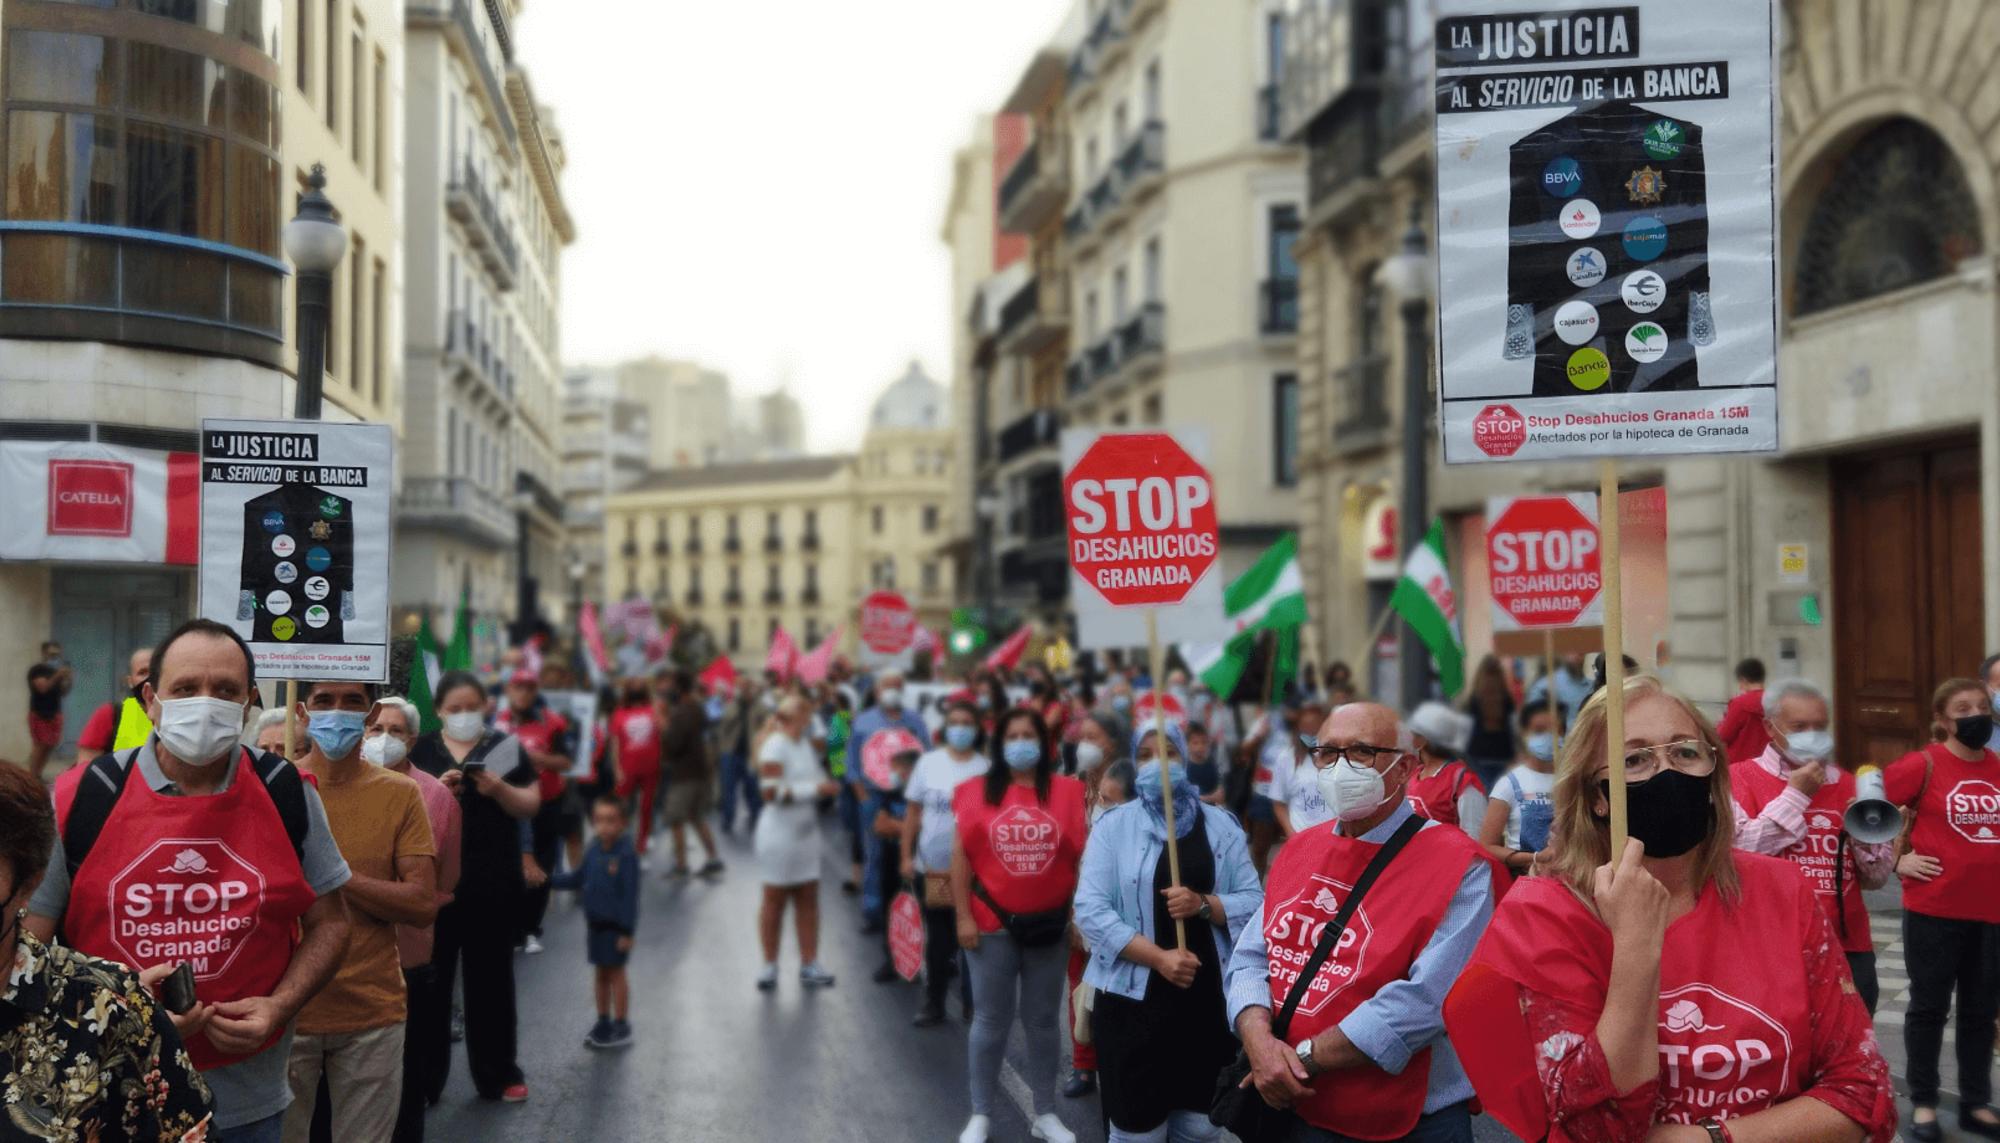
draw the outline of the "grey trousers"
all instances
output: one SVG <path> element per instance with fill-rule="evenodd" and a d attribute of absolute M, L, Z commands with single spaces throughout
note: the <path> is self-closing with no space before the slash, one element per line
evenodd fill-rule
<path fill-rule="evenodd" d="M 1066 940 L 1035 948 L 1023 948 L 1004 932 L 982 935 L 978 947 L 967 954 L 975 1015 L 969 1034 L 969 1061 L 972 1113 L 991 1115 L 1010 1028 L 1018 1009 L 1026 1043 L 1024 1078 L 1032 1094 L 1035 1115 L 1054 1111 L 1055 1086 L 1061 1052 L 1057 1021 L 1064 1000 L 1068 946 Z"/>

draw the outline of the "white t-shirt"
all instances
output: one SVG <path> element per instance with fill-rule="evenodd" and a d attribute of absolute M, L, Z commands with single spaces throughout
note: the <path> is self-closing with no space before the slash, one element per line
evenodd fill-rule
<path fill-rule="evenodd" d="M 949 868 L 955 819 L 952 799 L 959 783 L 986 775 L 991 763 L 985 755 L 975 752 L 963 762 L 955 760 L 947 748 L 936 748 L 923 754 L 918 760 L 905 790 L 908 801 L 923 808 L 913 863 L 922 871 L 943 872 Z"/>
<path fill-rule="evenodd" d="M 1297 736 L 1277 720 L 1267 715 L 1259 724 L 1260 728 L 1267 725 L 1272 727 L 1259 746 L 1257 778 L 1262 778 L 1262 771 L 1269 771 L 1269 781 L 1253 780 L 1253 793 L 1278 801 L 1286 799 L 1286 780 L 1295 758 L 1293 746 Z"/>
<path fill-rule="evenodd" d="M 1548 830 L 1553 818 L 1552 797 L 1554 774 L 1535 771 L 1524 764 L 1517 764 L 1508 770 L 1495 784 L 1491 798 L 1509 805 L 1509 813 L 1502 840 L 1509 849 L 1538 851 L 1546 845 Z M 1531 840 L 1534 844 L 1523 844 L 1524 821 Z"/>
<path fill-rule="evenodd" d="M 1318 770 L 1309 758 L 1282 763 L 1273 763 L 1273 800 L 1287 802 L 1292 831 L 1297 833 L 1333 820 L 1334 814 L 1320 792 L 1317 778 Z"/>

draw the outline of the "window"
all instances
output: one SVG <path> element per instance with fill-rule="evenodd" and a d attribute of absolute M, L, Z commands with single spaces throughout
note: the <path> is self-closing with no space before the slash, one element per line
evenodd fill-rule
<path fill-rule="evenodd" d="M 1144 245 L 1142 269 L 1145 300 L 1149 303 L 1155 303 L 1162 300 L 1161 263 L 1161 241 L 1156 235 L 1148 239 Z"/>
<path fill-rule="evenodd" d="M 1161 70 L 1161 63 L 1156 59 L 1148 63 L 1144 76 L 1143 98 L 1145 114 L 1149 122 L 1162 119 Z"/>
<path fill-rule="evenodd" d="M 1099 309 L 1097 293 L 1093 290 L 1086 295 L 1085 302 L 1085 333 L 1086 341 L 1096 341 L 1099 329 Z"/>
<path fill-rule="evenodd" d="M 925 561 L 921 568 L 921 583 L 922 591 L 927 594 L 936 593 L 939 589 L 939 567 L 937 563 L 932 561 Z"/>
<path fill-rule="evenodd" d="M 881 534 L 884 529 L 884 510 L 882 506 L 878 505 L 871 508 L 871 529 L 874 534 Z"/>
<path fill-rule="evenodd" d="M 377 258 L 373 265 L 371 327 L 371 399 L 378 408 L 384 407 L 385 387 L 385 302 L 387 269 L 383 259 Z"/>
<path fill-rule="evenodd" d="M 1128 301 L 1129 285 L 1127 268 L 1120 266 L 1114 272 L 1112 282 L 1112 319 L 1115 326 L 1122 326 L 1128 314 Z"/>
<path fill-rule="evenodd" d="M 940 514 L 938 506 L 933 504 L 925 504 L 922 509 L 922 528 L 925 534 L 935 533 L 938 529 Z"/>
<path fill-rule="evenodd" d="M 656 569 L 656 594 L 663 597 L 669 593 L 669 583 L 667 567 L 663 564 Z"/>
<path fill-rule="evenodd" d="M 778 512 L 767 512 L 767 537 L 775 539 L 780 536 L 780 517 Z"/>
<path fill-rule="evenodd" d="M 330 132 L 337 135 L 339 95 L 338 86 L 338 55 L 341 38 L 339 34 L 339 0 L 326 0 L 325 42 L 326 46 L 325 65 L 326 70 L 324 111 L 326 124 Z"/>
<path fill-rule="evenodd" d="M 1097 174 L 1099 159 L 1098 139 L 1093 136 L 1086 141 L 1084 169 L 1086 181 L 1093 180 Z"/>
<path fill-rule="evenodd" d="M 364 113 L 364 100 L 369 87 L 362 82 L 366 71 L 366 54 L 363 30 L 359 27 L 357 15 L 357 25 L 351 35 L 350 66 L 351 105 L 350 118 L 350 152 L 357 166 L 361 165 L 365 153 L 363 136 L 364 126 L 368 121 Z"/>
<path fill-rule="evenodd" d="M 1299 389 L 1296 373 L 1282 373 L 1273 379 L 1273 480 L 1279 487 L 1292 487 L 1298 483 L 1298 453 L 1299 449 L 1298 418 Z"/>
<path fill-rule="evenodd" d="M 774 593 L 780 591 L 781 585 L 780 573 L 781 569 L 777 563 L 767 565 L 767 591 Z"/>
<path fill-rule="evenodd" d="M 1283 78 L 1285 49 L 1285 17 L 1282 12 L 1274 11 L 1266 15 L 1266 73 L 1267 83 L 1274 86 L 1280 84 Z"/>
<path fill-rule="evenodd" d="M 729 652 L 734 653 L 740 649 L 740 620 L 732 615 L 727 621 L 726 647 Z"/>
<path fill-rule="evenodd" d="M 817 591 L 817 564 L 808 563 L 804 565 L 804 587 L 809 592 Z"/>
<path fill-rule="evenodd" d="M 1300 235 L 1301 225 L 1298 207 L 1292 204 L 1270 206 L 1268 213 L 1267 241 L 1268 245 L 1267 254 L 1268 274 L 1272 279 L 1296 281 L 1299 272 L 1294 247 Z"/>
<path fill-rule="evenodd" d="M 817 531 L 817 510 L 809 508 L 804 510 L 804 533 L 809 536 L 815 535 Z"/>
<path fill-rule="evenodd" d="M 1364 267 L 1360 276 L 1357 297 L 1354 334 L 1355 356 L 1361 359 L 1375 358 L 1385 353 L 1386 347 L 1384 324 L 1385 303 L 1384 288 L 1377 280 L 1377 265 L 1371 264 Z"/>
<path fill-rule="evenodd" d="M 371 139 L 373 151 L 371 164 L 374 184 L 378 192 L 385 192 L 388 163 L 387 154 L 387 130 L 386 121 L 388 66 L 385 54 L 378 48 L 374 54 L 373 89 L 371 102 L 372 120 Z"/>
<path fill-rule="evenodd" d="M 458 426 L 456 408 L 448 408 L 447 413 L 448 430 L 447 435 L 447 476 L 458 476 Z M 629 536 L 630 523 L 628 519 L 628 540 Z"/>
<path fill-rule="evenodd" d="M 767 644 L 775 642 L 780 625 L 778 618 L 774 616 L 767 620 Z"/>
<path fill-rule="evenodd" d="M 737 541 L 739 534 L 737 514 L 731 513 L 725 517 L 725 541 Z"/>
<path fill-rule="evenodd" d="M 364 298 L 368 275 L 366 271 L 366 244 L 357 233 L 351 237 L 351 252 L 349 258 L 352 263 L 349 275 L 350 295 L 348 320 L 349 340 L 349 360 L 351 364 L 351 382 L 357 393 L 363 390 L 363 366 L 366 356 L 363 351 L 365 329 L 363 317 L 368 311 Z"/>
<path fill-rule="evenodd" d="M 1113 113 L 1112 136 L 1114 150 L 1122 151 L 1129 134 L 1129 121 L 1128 106 L 1124 101 L 1120 101 L 1116 106 Z"/>
<path fill-rule="evenodd" d="M 1163 419 L 1163 405 L 1161 395 L 1156 393 L 1147 396 L 1142 404 L 1141 423 L 1153 425 L 1159 425 Z"/>
<path fill-rule="evenodd" d="M 740 593 L 740 582 L 739 567 L 732 563 L 726 567 L 726 591 L 730 593 Z"/>
<path fill-rule="evenodd" d="M 302 3 L 296 9 L 296 25 L 295 64 L 297 85 L 300 92 L 310 96 L 310 62 L 312 58 L 310 27 L 312 20 L 311 11 Z"/>

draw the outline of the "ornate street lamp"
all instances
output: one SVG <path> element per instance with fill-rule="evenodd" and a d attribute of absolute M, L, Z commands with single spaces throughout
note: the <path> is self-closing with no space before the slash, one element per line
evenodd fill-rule
<path fill-rule="evenodd" d="M 328 334 L 333 273 L 347 250 L 348 238 L 323 190 L 326 181 L 323 165 L 315 163 L 308 178 L 306 192 L 301 198 L 296 216 L 283 226 L 282 241 L 284 252 L 295 268 L 295 295 L 298 362 L 294 417 L 302 419 L 317 419 L 321 416 L 326 343 Z"/>

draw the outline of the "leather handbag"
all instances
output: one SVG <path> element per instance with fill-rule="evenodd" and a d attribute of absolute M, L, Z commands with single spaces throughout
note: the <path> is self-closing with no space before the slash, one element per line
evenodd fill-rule
<path fill-rule="evenodd" d="M 1240 1049 L 1236 1059 L 1220 1071 L 1209 1117 L 1211 1122 L 1232 1132 L 1243 1143 L 1275 1143 L 1288 1135 L 1293 1113 L 1270 1106 L 1254 1085 L 1243 1084 L 1253 1071 L 1247 1052 Z M 1288 1044 L 1287 1033 L 1296 1009 L 1334 948 L 1360 901 L 1386 866 L 1425 824 L 1425 819 L 1413 814 L 1397 829 L 1372 858 L 1320 938 L 1293 985 L 1271 1027 L 1272 1036 L 1282 1045 Z"/>
<path fill-rule="evenodd" d="M 954 907 L 954 902 L 948 875 L 941 873 L 924 873 L 922 880 L 922 903 L 926 909 L 941 909 Z"/>
<path fill-rule="evenodd" d="M 1068 910 L 1058 910 L 1025 914 L 1010 913 L 999 907 L 976 877 L 972 882 L 972 891 L 999 919 L 1004 930 L 1022 947 L 1043 947 L 1057 943 L 1064 938 L 1068 925 Z"/>

